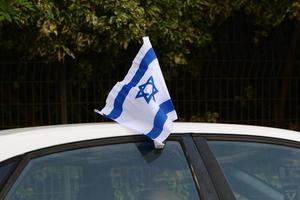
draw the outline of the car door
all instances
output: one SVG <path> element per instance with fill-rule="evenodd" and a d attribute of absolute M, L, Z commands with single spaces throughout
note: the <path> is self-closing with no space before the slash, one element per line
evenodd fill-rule
<path fill-rule="evenodd" d="M 136 136 L 132 137 L 117 137 L 113 138 L 80 142 L 52 147 L 28 153 L 24 155 L 17 161 L 2 166 L 3 178 L 3 186 L 1 190 L 0 198 L 6 200 L 92 200 L 96 199 L 115 200 L 148 200 L 153 199 L 192 200 L 205 199 L 209 200 L 226 199 L 225 197 L 220 197 L 209 175 L 207 169 L 191 136 L 189 135 L 179 135 L 170 137 L 163 150 L 158 150 L 154 148 L 152 141 L 147 140 L 143 137 Z"/>
<path fill-rule="evenodd" d="M 237 200 L 300 200 L 300 143 L 286 140 L 250 136 L 222 135 L 209 135 L 204 139 L 199 137 L 195 137 L 197 147 L 203 146 L 203 144 L 208 145 L 210 153 L 214 156 L 223 172 Z"/>

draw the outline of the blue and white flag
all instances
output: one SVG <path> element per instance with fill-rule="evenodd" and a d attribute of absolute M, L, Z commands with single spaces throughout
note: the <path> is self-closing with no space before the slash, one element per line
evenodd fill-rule
<path fill-rule="evenodd" d="M 97 112 L 131 129 L 144 134 L 155 141 L 160 144 L 172 133 L 173 121 L 177 119 L 177 115 L 172 102 L 167 88 L 155 53 L 148 37 L 143 37 L 143 44 L 135 58 L 129 71 L 123 81 L 117 83 L 110 92 L 106 100 L 106 105 L 101 111 L 95 110 Z"/>

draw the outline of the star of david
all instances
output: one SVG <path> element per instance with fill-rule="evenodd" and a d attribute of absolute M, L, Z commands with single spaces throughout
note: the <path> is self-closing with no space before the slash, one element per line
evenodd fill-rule
<path fill-rule="evenodd" d="M 153 77 L 151 76 L 147 81 L 147 82 L 139 86 L 137 87 L 139 87 L 139 91 L 136 96 L 136 98 L 144 97 L 144 98 L 148 104 L 151 100 L 152 98 L 155 102 L 155 96 L 154 96 L 158 91 L 158 90 L 155 86 Z"/>

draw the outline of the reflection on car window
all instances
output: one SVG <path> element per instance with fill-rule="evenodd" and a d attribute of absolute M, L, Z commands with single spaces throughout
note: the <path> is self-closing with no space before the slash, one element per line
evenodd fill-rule
<path fill-rule="evenodd" d="M 179 143 L 174 141 L 169 141 L 166 145 L 163 151 L 153 150 L 153 143 L 134 143 L 100 146 L 74 150 L 57 153 L 34 159 L 27 165 L 7 195 L 6 200 L 39 200 L 43 199 L 68 200 L 92 200 L 96 199 L 115 200 L 131 200 L 170 199 L 191 200 L 199 198 L 192 176 L 183 152 Z"/>
<path fill-rule="evenodd" d="M 277 145 L 259 143 L 243 142 L 215 141 L 208 141 L 209 145 L 216 158 L 225 174 L 225 175 L 235 194 L 237 200 L 296 200 L 300 199 L 300 149 Z"/>

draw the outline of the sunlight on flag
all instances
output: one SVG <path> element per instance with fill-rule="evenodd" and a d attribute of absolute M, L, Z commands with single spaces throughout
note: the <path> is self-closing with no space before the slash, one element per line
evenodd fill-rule
<path fill-rule="evenodd" d="M 123 81 L 117 83 L 110 92 L 106 100 L 106 106 L 100 111 L 96 110 L 94 111 L 138 132 L 144 134 L 156 142 L 160 144 L 169 136 L 172 131 L 173 125 L 173 121 L 177 119 L 177 115 L 172 102 L 167 88 L 155 53 L 148 37 L 143 37 L 143 44 L 135 58 L 130 69 Z"/>

